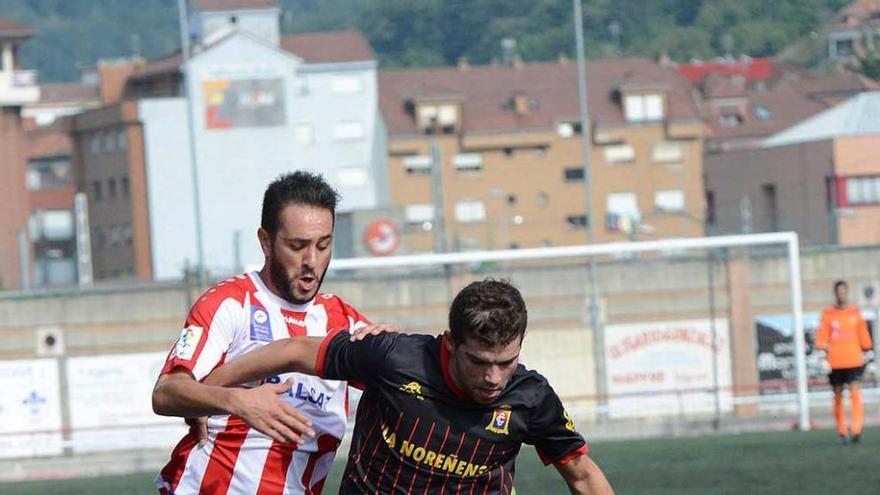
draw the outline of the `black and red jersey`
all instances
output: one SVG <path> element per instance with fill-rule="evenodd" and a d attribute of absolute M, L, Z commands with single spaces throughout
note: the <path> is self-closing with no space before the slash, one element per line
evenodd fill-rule
<path fill-rule="evenodd" d="M 558 397 L 544 377 L 519 365 L 507 386 L 493 403 L 484 406 L 468 399 L 451 378 L 448 368 L 449 357 L 442 337 L 385 333 L 352 343 L 347 332 L 341 332 L 324 339 L 317 361 L 318 374 L 324 378 L 364 382 L 367 388 L 359 403 L 349 459 L 339 492 L 346 495 L 381 494 L 506 494 L 512 491 L 516 457 L 523 443 L 535 445 L 544 463 L 564 463 L 587 452 L 587 445 L 564 410 Z"/>

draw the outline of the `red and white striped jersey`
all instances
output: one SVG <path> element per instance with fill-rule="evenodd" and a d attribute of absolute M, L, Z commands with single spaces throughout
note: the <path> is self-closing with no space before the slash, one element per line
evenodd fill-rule
<path fill-rule="evenodd" d="M 210 417 L 208 421 L 208 443 L 201 448 L 193 436 L 187 434 L 174 449 L 169 462 L 156 478 L 156 485 L 162 495 L 222 494 L 320 494 L 346 426 L 348 407 L 347 382 L 320 379 L 314 376 L 292 373 L 267 379 L 277 383 L 292 377 L 294 385 L 284 399 L 311 419 L 317 437 L 302 445 L 278 443 L 250 427 L 240 418 L 228 415 Z M 187 369 L 197 380 L 201 380 L 217 367 L 269 342 L 293 336 L 324 336 L 336 329 L 357 329 L 369 322 L 353 308 L 332 294 L 319 294 L 307 305 L 295 305 L 273 294 L 263 283 L 258 273 L 252 272 L 223 281 L 207 291 L 192 307 L 181 335 L 170 351 L 162 374 L 177 369 Z"/>

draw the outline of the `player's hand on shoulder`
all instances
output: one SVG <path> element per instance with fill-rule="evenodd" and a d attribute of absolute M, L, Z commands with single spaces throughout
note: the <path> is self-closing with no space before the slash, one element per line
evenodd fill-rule
<path fill-rule="evenodd" d="M 354 330 L 351 334 L 350 341 L 353 342 L 362 340 L 365 337 L 369 335 L 378 335 L 382 333 L 398 333 L 402 330 L 397 326 L 384 323 L 372 323 L 368 325 Z"/>
<path fill-rule="evenodd" d="M 248 425 L 281 443 L 305 443 L 305 437 L 313 438 L 315 434 L 311 427 L 311 421 L 302 413 L 294 407 L 279 397 L 279 395 L 288 393 L 292 386 L 293 381 L 289 379 L 282 383 L 274 384 L 267 383 L 255 388 L 247 389 L 237 389 L 232 409 L 233 414 L 242 418 Z"/>

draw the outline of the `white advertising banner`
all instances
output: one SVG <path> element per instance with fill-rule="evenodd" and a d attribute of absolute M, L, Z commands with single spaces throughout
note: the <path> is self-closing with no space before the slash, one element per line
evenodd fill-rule
<path fill-rule="evenodd" d="M 151 403 L 152 389 L 166 359 L 166 353 L 137 353 L 102 356 L 67 358 L 67 369 L 72 445 L 75 452 L 88 452 L 150 448 L 171 449 L 187 430 L 181 419 L 158 416 L 153 413 Z"/>
<path fill-rule="evenodd" d="M 57 360 L 53 359 L 37 359 L 35 360 L 20 360 L 0 361 L 0 432 L 0 458 L 45 456 L 60 455 L 62 451 L 62 423 Z"/>
<path fill-rule="evenodd" d="M 721 412 L 732 410 L 730 350 L 728 324 L 726 319 L 715 319 L 716 340 L 713 346 L 711 320 L 701 320 L 652 322 L 612 325 L 605 326 L 605 349 L 609 416 L 614 417 L 634 417 L 714 413 L 716 406 L 716 392 Z M 717 365 L 717 392 L 713 391 L 713 359 Z"/>

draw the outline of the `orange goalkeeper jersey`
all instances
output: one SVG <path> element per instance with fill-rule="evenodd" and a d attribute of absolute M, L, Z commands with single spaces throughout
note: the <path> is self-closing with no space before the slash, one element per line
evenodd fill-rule
<path fill-rule="evenodd" d="M 839 369 L 860 367 L 864 364 L 862 352 L 872 349 L 871 337 L 867 325 L 858 308 L 854 304 L 842 309 L 832 306 L 828 307 L 822 312 L 820 324 L 816 336 L 816 349 L 827 350 L 829 363 L 832 369 Z"/>

